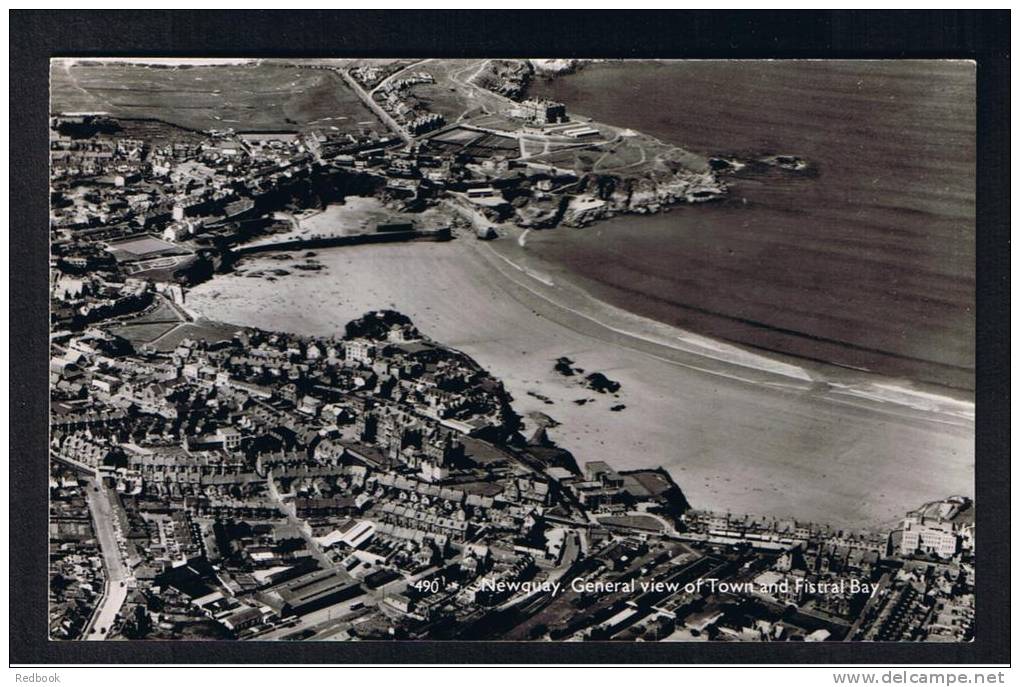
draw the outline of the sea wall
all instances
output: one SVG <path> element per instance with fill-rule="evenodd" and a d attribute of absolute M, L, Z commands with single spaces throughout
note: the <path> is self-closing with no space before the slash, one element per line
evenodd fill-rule
<path fill-rule="evenodd" d="M 368 233 L 340 236 L 293 239 L 270 243 L 265 243 L 254 245 L 241 246 L 228 250 L 231 257 L 236 258 L 253 254 L 293 250 L 361 245 L 377 243 L 391 243 L 411 241 L 446 241 L 452 238 L 450 228 L 443 228 L 432 231 L 420 231 L 416 230 Z"/>

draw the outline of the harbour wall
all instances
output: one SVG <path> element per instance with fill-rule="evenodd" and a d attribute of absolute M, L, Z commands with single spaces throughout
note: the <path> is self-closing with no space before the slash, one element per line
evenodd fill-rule
<path fill-rule="evenodd" d="M 229 252 L 235 258 L 253 254 L 293 250 L 336 247 L 381 243 L 392 243 L 412 241 L 446 241 L 452 238 L 451 230 L 447 228 L 430 231 L 421 231 L 417 230 L 367 233 L 339 236 L 294 239 L 277 242 L 235 247 Z"/>

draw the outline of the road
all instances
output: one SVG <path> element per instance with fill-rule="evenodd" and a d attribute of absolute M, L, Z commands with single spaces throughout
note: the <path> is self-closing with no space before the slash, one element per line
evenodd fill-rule
<path fill-rule="evenodd" d="M 359 97 L 386 125 L 404 140 L 408 144 L 412 143 L 414 139 L 402 126 L 377 103 L 373 99 L 361 86 L 346 70 L 340 69 L 336 70 Z"/>
<path fill-rule="evenodd" d="M 256 635 L 249 639 L 256 641 L 266 641 L 281 640 L 289 636 L 297 634 L 305 630 L 320 631 L 325 628 L 341 622 L 340 619 L 351 614 L 356 610 L 352 607 L 358 604 L 365 604 L 367 598 L 363 594 L 348 600 L 320 609 L 299 617 L 293 625 L 279 627 L 262 634 Z"/>
<path fill-rule="evenodd" d="M 319 544 L 304 527 L 305 523 L 296 516 L 294 505 L 286 503 L 279 491 L 273 476 L 272 469 L 267 474 L 268 491 L 271 497 L 279 506 L 280 510 L 285 516 L 288 522 L 302 539 L 306 542 L 308 549 L 323 569 L 330 569 L 338 567 L 323 550 Z"/>
<path fill-rule="evenodd" d="M 370 95 L 373 95 L 382 88 L 389 82 L 398 76 L 425 63 L 429 62 L 433 58 L 429 58 L 414 62 L 394 72 L 382 80 L 371 90 Z"/>
<path fill-rule="evenodd" d="M 509 107 L 516 104 L 513 100 L 494 92 L 480 87 L 473 83 L 491 61 L 489 58 L 477 64 L 471 63 L 461 69 L 450 72 L 448 76 L 449 81 L 459 86 L 469 99 L 481 99 L 483 111 L 492 113 L 486 106 L 486 100 L 491 101 L 502 107 Z M 464 73 L 473 70 L 470 76 L 463 78 Z"/>
<path fill-rule="evenodd" d="M 88 501 L 97 537 L 102 554 L 107 578 L 103 596 L 97 609 L 85 632 L 85 638 L 90 641 L 104 640 L 127 596 L 130 573 L 123 559 L 119 542 L 119 513 L 117 512 L 116 495 L 112 490 L 90 479 L 88 483 Z"/>
<path fill-rule="evenodd" d="M 844 639 L 852 640 L 868 617 L 873 607 L 879 603 L 891 582 L 890 573 L 884 573 L 867 601 L 865 605 L 859 613 L 857 618 L 846 634 Z"/>

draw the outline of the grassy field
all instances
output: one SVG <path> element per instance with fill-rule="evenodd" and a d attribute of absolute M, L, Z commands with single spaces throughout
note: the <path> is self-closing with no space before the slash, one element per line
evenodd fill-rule
<path fill-rule="evenodd" d="M 420 98 L 429 110 L 443 115 L 448 122 L 453 122 L 460 118 L 466 111 L 476 108 L 496 112 L 499 104 L 495 97 L 489 98 L 485 93 L 475 91 L 473 99 L 469 97 L 473 90 L 465 82 L 466 77 L 471 75 L 471 65 L 479 65 L 480 61 L 456 59 L 436 59 L 421 65 L 421 70 L 430 73 L 435 80 L 435 84 L 415 86 L 412 90 L 415 96 Z"/>
<path fill-rule="evenodd" d="M 110 332 L 115 335 L 126 339 L 136 347 L 152 342 L 167 334 L 184 322 L 184 317 L 173 307 L 161 297 L 157 297 L 156 303 L 144 312 L 133 318 L 125 320 L 111 327 Z"/>
<path fill-rule="evenodd" d="M 602 525 L 644 529 L 653 532 L 661 532 L 663 528 L 661 523 L 658 519 L 645 515 L 625 515 L 621 516 L 605 516 L 597 518 Z"/>
<path fill-rule="evenodd" d="M 51 110 L 65 112 L 98 111 L 122 118 L 152 118 L 197 130 L 232 128 L 236 130 L 318 129 L 345 131 L 385 130 L 381 123 L 337 74 L 325 69 L 312 69 L 288 61 L 270 60 L 240 64 L 197 64 L 183 69 L 122 62 L 103 63 L 56 59 L 51 66 Z M 552 138 L 547 145 L 528 145 L 535 160 L 583 172 L 600 171 L 637 175 L 663 168 L 663 160 L 675 160 L 692 169 L 703 168 L 704 160 L 632 131 L 621 137 L 616 127 L 579 118 L 575 123 L 596 126 L 603 135 L 583 148 L 566 138 Z M 428 110 L 443 115 L 449 123 L 461 121 L 488 129 L 517 131 L 523 123 L 505 115 L 512 101 L 477 86 L 476 75 L 485 67 L 485 60 L 429 59 L 414 67 L 432 75 L 436 83 L 416 85 L 410 91 Z M 483 141 L 486 147 L 472 149 L 483 154 L 517 155 L 517 145 L 494 137 Z M 411 66 L 411 61 L 400 61 L 399 66 Z"/>
<path fill-rule="evenodd" d="M 186 339 L 195 340 L 202 340 L 212 343 L 230 340 L 240 327 L 228 324 L 207 320 L 200 320 L 196 322 L 180 324 L 172 331 L 160 338 L 156 344 L 156 349 L 162 352 L 171 351 Z"/>
<path fill-rule="evenodd" d="M 290 240 L 352 235 L 375 232 L 378 224 L 393 223 L 412 223 L 416 229 L 430 229 L 449 226 L 452 220 L 449 211 L 442 207 L 429 208 L 421 212 L 401 212 L 386 205 L 376 197 L 349 196 L 341 203 L 330 204 L 321 210 L 305 210 L 291 217 L 291 230 L 271 234 L 252 241 L 246 245 L 276 244 Z M 244 264 L 249 268 L 255 265 L 275 264 L 273 259 L 264 257 L 260 259 L 247 259 Z"/>
<path fill-rule="evenodd" d="M 119 262 L 149 258 L 161 255 L 183 254 L 188 252 L 173 244 L 151 235 L 144 236 L 110 244 L 109 250 Z"/>
<path fill-rule="evenodd" d="M 128 341 L 135 346 L 152 342 L 174 329 L 179 324 L 176 322 L 131 322 L 109 328 L 111 333 Z"/>
<path fill-rule="evenodd" d="M 183 321 L 181 315 L 170 305 L 166 302 L 160 299 L 152 309 L 133 319 L 124 323 L 129 325 L 140 324 L 169 323 L 178 323 Z"/>
<path fill-rule="evenodd" d="M 205 139 L 203 135 L 187 128 L 153 119 L 122 119 L 118 121 L 122 129 L 114 135 L 119 137 L 145 140 L 154 146 L 160 146 L 178 143 L 185 144 L 199 144 Z"/>
<path fill-rule="evenodd" d="M 256 64 L 200 65 L 183 68 L 166 68 L 143 64 L 79 62 L 72 60 L 56 60 L 51 63 L 51 110 L 57 112 L 105 112 L 115 117 L 134 118 L 154 118 L 192 129 L 274 130 L 313 127 L 352 131 L 367 127 L 382 131 L 383 127 L 340 78 L 330 71 L 303 68 L 284 62 L 265 60 Z"/>

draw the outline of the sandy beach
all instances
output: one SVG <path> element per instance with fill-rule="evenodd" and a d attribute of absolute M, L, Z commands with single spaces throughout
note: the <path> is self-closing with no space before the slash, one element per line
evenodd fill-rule
<path fill-rule="evenodd" d="M 449 213 L 434 208 L 415 214 L 402 213 L 388 207 L 376 197 L 348 196 L 342 203 L 330 204 L 323 208 L 312 208 L 293 213 L 281 211 L 273 213 L 276 220 L 289 222 L 292 228 L 288 231 L 275 233 L 251 241 L 247 245 L 259 245 L 279 243 L 292 240 L 352 235 L 375 232 L 377 224 L 391 222 L 413 222 L 416 227 L 425 228 L 436 226 L 445 226 L 449 224 Z"/>
<path fill-rule="evenodd" d="M 205 316 L 236 324 L 319 335 L 341 334 L 345 323 L 371 309 L 394 308 L 410 316 L 426 335 L 467 353 L 506 383 L 522 416 L 541 412 L 560 424 L 549 430 L 550 437 L 574 453 L 579 462 L 604 459 L 620 469 L 663 466 L 670 470 L 694 507 L 794 517 L 854 528 L 888 524 L 919 503 L 957 493 L 973 496 L 973 406 L 889 384 L 834 383 L 813 369 L 698 337 L 599 303 L 535 265 L 519 263 L 515 236 L 491 244 L 464 237 L 452 242 L 353 247 L 318 251 L 317 258 L 326 268 L 317 273 L 294 271 L 273 281 L 234 275 L 219 276 L 189 292 L 187 307 Z M 618 394 L 601 394 L 584 387 L 580 379 L 596 371 L 621 384 Z M 585 372 L 569 378 L 554 370 L 555 360 L 564 356 Z M 245 260 L 246 269 L 286 267 L 286 263 L 264 256 Z"/>

